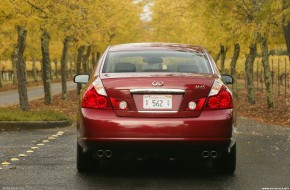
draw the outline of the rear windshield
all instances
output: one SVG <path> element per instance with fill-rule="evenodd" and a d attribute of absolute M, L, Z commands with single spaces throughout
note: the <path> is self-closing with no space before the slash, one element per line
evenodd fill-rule
<path fill-rule="evenodd" d="M 105 61 L 103 68 L 102 73 L 111 73 L 134 72 L 168 72 L 191 73 L 212 73 L 211 69 L 210 64 L 205 53 L 195 52 L 169 51 L 155 51 L 127 51 L 109 52 Z"/>

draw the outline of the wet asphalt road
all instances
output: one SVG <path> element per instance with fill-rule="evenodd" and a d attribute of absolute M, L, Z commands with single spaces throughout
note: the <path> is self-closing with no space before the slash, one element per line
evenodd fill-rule
<path fill-rule="evenodd" d="M 13 90 L 13 91 L 0 92 L 0 106 L 7 106 L 12 105 L 19 104 L 19 95 L 17 90 Z M 29 101 L 30 101 L 42 98 L 44 97 L 44 93 L 43 86 L 40 86 L 36 87 L 28 88 L 27 92 Z M 61 92 L 61 83 L 52 83 L 51 86 L 52 95 L 60 94 Z M 67 89 L 68 91 L 74 89 L 76 89 L 76 85 L 74 82 L 70 81 L 68 81 L 67 84 Z"/>
<path fill-rule="evenodd" d="M 239 118 L 237 153 L 237 169 L 234 175 L 229 175 L 221 174 L 189 162 L 160 162 L 156 161 L 146 162 L 134 162 L 122 161 L 116 162 L 108 161 L 103 163 L 102 172 L 98 173 L 77 173 L 75 164 L 76 140 L 75 128 L 71 127 L 52 129 L 28 131 L 4 131 L 0 132 L 0 163 L 7 161 L 11 163 L 10 165 L 0 165 L 0 190 L 39 189 L 155 189 L 250 189 L 289 189 L 290 185 L 290 127 L 272 126 L 263 124 L 243 118 Z M 10 158 L 18 158 L 18 161 L 11 161 Z M 17 156 L 24 153 L 25 157 Z M 32 149 L 34 152 L 25 152 Z M 34 149 L 30 147 L 38 147 Z"/>

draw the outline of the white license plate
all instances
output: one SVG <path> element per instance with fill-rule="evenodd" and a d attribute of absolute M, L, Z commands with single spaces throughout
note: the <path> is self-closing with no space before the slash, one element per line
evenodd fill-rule
<path fill-rule="evenodd" d="M 143 95 L 143 108 L 146 109 L 172 109 L 172 95 Z"/>

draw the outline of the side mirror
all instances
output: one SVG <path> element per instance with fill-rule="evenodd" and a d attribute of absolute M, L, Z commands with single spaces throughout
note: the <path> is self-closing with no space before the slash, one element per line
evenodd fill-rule
<path fill-rule="evenodd" d="M 233 78 L 229 75 L 223 75 L 221 76 L 223 81 L 227 84 L 233 84 L 234 83 Z"/>
<path fill-rule="evenodd" d="M 77 83 L 82 84 L 86 84 L 89 80 L 90 76 L 88 75 L 83 74 L 81 75 L 76 75 L 74 78 L 74 82 Z"/>

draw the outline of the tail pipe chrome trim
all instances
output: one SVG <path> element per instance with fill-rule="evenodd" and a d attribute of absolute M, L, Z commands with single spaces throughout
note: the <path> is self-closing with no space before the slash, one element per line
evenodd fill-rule
<path fill-rule="evenodd" d="M 202 154 L 203 159 L 204 158 L 208 158 L 210 155 L 209 151 L 203 151 Z"/>
<path fill-rule="evenodd" d="M 103 150 L 98 150 L 97 152 L 97 156 L 100 158 L 102 158 L 105 154 Z"/>
<path fill-rule="evenodd" d="M 217 151 L 210 151 L 204 150 L 206 151 L 202 151 L 202 157 L 205 158 L 210 158 L 208 157 L 213 158 L 217 158 L 218 154 Z"/>
<path fill-rule="evenodd" d="M 112 155 L 112 151 L 110 150 L 106 150 L 105 152 L 105 156 L 108 158 L 110 158 Z"/>
<path fill-rule="evenodd" d="M 211 151 L 210 154 L 210 155 L 212 158 L 216 158 L 218 155 L 219 154 L 215 151 Z"/>

